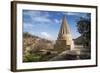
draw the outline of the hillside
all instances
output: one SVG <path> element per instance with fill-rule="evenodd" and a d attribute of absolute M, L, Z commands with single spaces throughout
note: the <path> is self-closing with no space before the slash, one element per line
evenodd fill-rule
<path fill-rule="evenodd" d="M 23 43 L 24 49 L 25 50 L 26 50 L 28 46 L 29 50 L 30 50 L 34 52 L 36 52 L 37 49 L 37 51 L 47 49 L 52 49 L 53 42 L 49 40 L 43 38 L 37 37 L 39 36 L 32 35 L 28 33 L 24 33 L 23 36 L 23 41 L 24 45 Z"/>
<path fill-rule="evenodd" d="M 27 33 L 23 33 L 23 62 L 34 62 L 49 61 L 64 60 L 70 60 L 85 59 L 89 59 L 91 58 L 90 53 L 90 51 L 89 51 L 82 46 L 82 40 L 83 40 L 82 36 L 79 37 L 75 39 L 73 39 L 75 44 L 74 50 L 63 50 L 62 52 L 62 48 L 60 49 L 55 50 L 54 46 L 54 42 L 53 41 L 42 38 L 35 35 L 34 35 Z M 78 55 L 77 52 L 79 52 L 80 50 L 80 54 L 78 59 L 77 56 Z"/>
<path fill-rule="evenodd" d="M 77 37 L 79 38 L 73 39 L 74 40 L 74 44 L 79 45 L 81 45 L 83 40 L 82 36 Z"/>
<path fill-rule="evenodd" d="M 24 61 L 23 59 L 24 62 L 30 61 L 34 61 L 34 60 L 39 61 L 35 59 L 32 59 L 34 56 L 34 58 L 38 58 L 41 59 L 39 58 L 43 55 L 45 55 L 50 53 L 49 50 L 50 52 L 53 48 L 53 44 L 54 45 L 52 41 L 46 39 L 33 35 L 32 35 L 28 33 L 23 33 L 23 57 Z M 30 60 L 31 58 L 32 60 Z M 32 55 L 32 58 L 31 57 Z M 28 57 L 28 58 L 27 59 L 27 57 Z M 29 60 L 29 58 L 30 58 L 30 59 Z M 40 56 L 40 55 L 41 55 L 41 56 Z"/>

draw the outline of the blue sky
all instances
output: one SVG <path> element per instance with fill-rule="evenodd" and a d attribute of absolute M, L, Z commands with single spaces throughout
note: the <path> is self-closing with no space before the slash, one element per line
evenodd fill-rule
<path fill-rule="evenodd" d="M 62 20 L 63 16 L 66 16 L 67 19 L 71 30 L 71 34 L 73 39 L 77 38 L 77 37 L 81 35 L 79 34 L 76 26 L 77 24 L 77 19 L 78 21 L 80 17 L 84 17 L 85 18 L 87 14 L 87 13 L 70 12 L 60 12 L 56 11 L 58 12 L 54 11 L 43 11 L 29 10 L 23 10 L 23 32 L 28 32 L 34 35 L 44 38 L 52 40 L 56 40 L 58 35 Z"/>

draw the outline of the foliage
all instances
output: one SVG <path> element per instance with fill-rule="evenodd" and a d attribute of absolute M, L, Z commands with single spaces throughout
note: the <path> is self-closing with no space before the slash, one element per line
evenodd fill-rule
<path fill-rule="evenodd" d="M 39 61 L 41 57 L 41 56 L 34 54 L 28 54 L 30 55 L 26 55 L 23 57 L 23 61 L 26 62 L 30 62 Z"/>
<path fill-rule="evenodd" d="M 32 37 L 37 38 L 39 37 L 34 35 L 33 35 L 27 32 L 24 32 L 23 35 L 24 38 L 30 38 L 28 37 L 34 38 Z"/>
<path fill-rule="evenodd" d="M 81 17 L 77 23 L 77 28 L 79 33 L 80 33 L 83 40 L 81 41 L 83 41 L 83 45 L 86 47 L 90 47 L 91 33 L 91 19 L 89 14 L 87 14 L 87 18 L 83 18 Z"/>
<path fill-rule="evenodd" d="M 23 56 L 23 62 L 35 62 L 46 61 L 50 59 L 50 58 L 54 56 L 52 55 L 45 55 L 39 54 L 33 53 L 35 54 L 30 54 Z"/>

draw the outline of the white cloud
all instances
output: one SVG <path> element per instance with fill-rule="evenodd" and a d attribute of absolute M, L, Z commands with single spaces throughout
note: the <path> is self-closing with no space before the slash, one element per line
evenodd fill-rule
<path fill-rule="evenodd" d="M 52 36 L 46 32 L 41 32 L 40 35 L 41 37 L 47 39 L 51 40 L 52 38 Z"/>
<path fill-rule="evenodd" d="M 24 23 L 23 25 L 25 30 L 27 28 L 31 29 L 32 27 L 32 30 L 34 26 L 36 26 L 30 23 Z"/>
<path fill-rule="evenodd" d="M 39 17 L 38 16 L 36 17 L 32 17 L 32 21 L 33 20 L 37 22 L 46 22 L 50 23 L 51 21 L 51 20 L 45 17 L 41 17 L 43 16 Z"/>
<path fill-rule="evenodd" d="M 79 13 L 71 12 L 62 13 L 65 15 L 73 15 L 77 16 L 81 14 Z"/>
<path fill-rule="evenodd" d="M 24 15 L 28 15 L 32 17 L 34 16 L 38 16 L 36 15 L 40 16 L 41 14 L 42 13 L 38 11 L 34 11 L 30 10 L 28 11 L 24 11 Z"/>
<path fill-rule="evenodd" d="M 24 23 L 24 26 L 30 27 L 34 27 L 35 26 L 31 23 Z"/>
<path fill-rule="evenodd" d="M 62 14 L 67 15 L 72 15 L 81 17 L 85 17 L 83 18 L 87 17 L 86 13 L 82 13 L 76 12 L 67 12 Z"/>
<path fill-rule="evenodd" d="M 30 23 L 24 23 L 23 26 L 23 31 L 32 33 L 33 35 L 33 28 L 36 26 Z"/>
<path fill-rule="evenodd" d="M 33 25 L 40 24 L 40 23 L 43 24 L 50 24 L 48 25 L 55 24 L 59 24 L 61 22 L 57 19 L 53 19 L 53 20 L 49 18 L 50 16 L 49 12 L 42 12 L 41 14 L 41 11 L 34 11 L 30 10 L 28 11 L 24 11 L 24 15 L 27 15 L 31 17 L 31 23 L 33 23 Z"/>
<path fill-rule="evenodd" d="M 54 19 L 54 23 L 60 24 L 59 23 L 61 22 L 57 19 Z"/>

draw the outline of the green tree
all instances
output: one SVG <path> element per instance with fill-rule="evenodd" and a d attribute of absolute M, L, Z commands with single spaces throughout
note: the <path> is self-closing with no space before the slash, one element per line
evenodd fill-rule
<path fill-rule="evenodd" d="M 87 14 L 85 18 L 84 17 L 80 17 L 80 18 L 77 23 L 77 27 L 78 31 L 81 35 L 83 42 L 84 47 L 89 48 L 90 48 L 91 44 L 90 45 L 91 39 L 91 21 L 90 14 Z"/>

